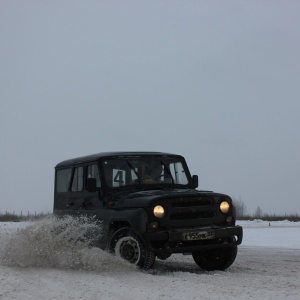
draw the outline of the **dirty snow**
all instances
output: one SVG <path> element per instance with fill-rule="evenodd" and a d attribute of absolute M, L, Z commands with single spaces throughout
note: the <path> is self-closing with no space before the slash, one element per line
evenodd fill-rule
<path fill-rule="evenodd" d="M 74 224 L 74 229 L 57 236 L 52 234 L 54 226 L 52 219 L 36 222 L 0 223 L 0 300 L 17 299 L 23 300 L 32 299 L 137 299 L 211 299 L 287 299 L 294 300 L 299 299 L 300 291 L 300 222 L 266 222 L 259 220 L 238 222 L 244 229 L 244 242 L 239 248 L 238 256 L 234 264 L 226 271 L 205 272 L 199 269 L 190 256 L 174 255 L 165 261 L 157 260 L 154 270 L 147 272 L 141 271 L 130 265 L 96 248 L 89 248 L 84 241 L 76 239 L 83 231 L 95 230 L 94 225 Z"/>

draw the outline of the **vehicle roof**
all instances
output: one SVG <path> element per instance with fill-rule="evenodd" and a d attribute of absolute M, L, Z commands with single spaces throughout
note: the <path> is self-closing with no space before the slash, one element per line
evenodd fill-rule
<path fill-rule="evenodd" d="M 103 152 L 95 154 L 79 157 L 66 160 L 63 161 L 57 164 L 55 167 L 69 166 L 70 165 L 82 163 L 91 161 L 95 161 L 102 158 L 115 158 L 132 157 L 153 156 L 171 156 L 182 157 L 181 155 L 171 154 L 172 153 L 156 152 L 149 152 L 143 151 L 145 152 L 130 151 L 132 152 Z"/>

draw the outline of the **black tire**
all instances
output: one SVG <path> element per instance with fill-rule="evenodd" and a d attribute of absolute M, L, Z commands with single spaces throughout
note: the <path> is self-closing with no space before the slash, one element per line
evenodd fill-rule
<path fill-rule="evenodd" d="M 141 236 L 136 233 L 130 228 L 121 228 L 114 233 L 110 241 L 109 247 L 111 252 L 129 262 L 143 269 L 148 269 L 153 267 L 155 260 L 155 254 L 149 249 L 149 245 Z"/>
<path fill-rule="evenodd" d="M 225 248 L 221 248 L 213 249 L 205 251 L 200 251 L 192 253 L 193 258 L 199 267 L 205 270 L 209 271 L 220 270 L 224 270 L 231 266 L 233 262 L 234 262 L 237 255 L 237 246 L 232 246 L 234 247 Z"/>

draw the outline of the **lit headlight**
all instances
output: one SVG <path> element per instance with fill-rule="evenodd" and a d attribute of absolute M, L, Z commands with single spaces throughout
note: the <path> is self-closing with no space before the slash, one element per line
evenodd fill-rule
<path fill-rule="evenodd" d="M 153 212 L 154 216 L 158 218 L 163 218 L 165 214 L 165 211 L 163 207 L 159 205 L 158 205 L 154 207 Z"/>
<path fill-rule="evenodd" d="M 226 201 L 222 201 L 220 204 L 220 208 L 221 212 L 225 214 L 229 212 L 230 208 L 230 204 Z"/>

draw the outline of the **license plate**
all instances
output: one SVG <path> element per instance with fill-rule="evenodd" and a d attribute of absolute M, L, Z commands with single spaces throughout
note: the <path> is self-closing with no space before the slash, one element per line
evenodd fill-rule
<path fill-rule="evenodd" d="M 201 231 L 197 232 L 187 232 L 183 233 L 183 239 L 186 240 L 199 240 L 214 239 L 215 237 L 214 232 L 210 231 Z"/>

